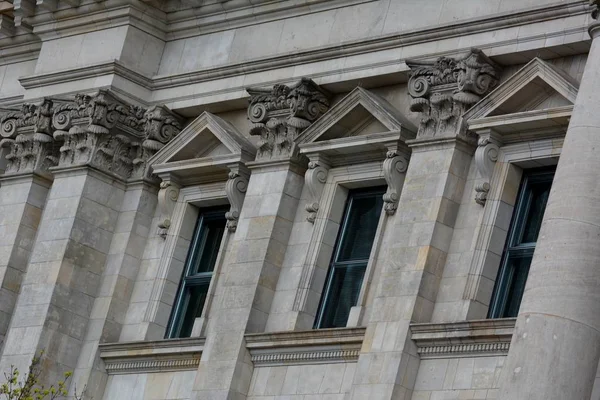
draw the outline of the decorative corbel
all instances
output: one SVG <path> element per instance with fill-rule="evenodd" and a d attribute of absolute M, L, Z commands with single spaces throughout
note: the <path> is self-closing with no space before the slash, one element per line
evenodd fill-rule
<path fill-rule="evenodd" d="M 165 239 L 171 224 L 171 217 L 173 212 L 179 195 L 180 187 L 178 184 L 170 180 L 163 180 L 160 184 L 160 189 L 158 193 L 158 203 L 161 213 L 160 220 L 158 225 L 159 229 L 158 235 Z"/>
<path fill-rule="evenodd" d="M 230 204 L 230 210 L 224 215 L 227 221 L 226 225 L 228 230 L 235 233 L 239 217 L 247 189 L 248 183 L 248 173 L 238 165 L 235 166 L 230 167 L 229 178 L 227 182 L 226 181 L 225 192 Z"/>
<path fill-rule="evenodd" d="M 475 187 L 476 194 L 475 199 L 476 203 L 484 206 L 486 202 L 488 193 L 490 189 L 490 183 L 494 167 L 499 155 L 499 149 L 502 143 L 494 132 L 490 130 L 489 132 L 479 134 L 478 146 L 475 153 L 475 161 L 477 169 L 483 181 L 476 184 Z"/>
<path fill-rule="evenodd" d="M 409 154 L 406 152 L 399 151 L 397 147 L 394 148 L 390 147 L 383 162 L 383 173 L 388 187 L 386 192 L 383 197 L 385 213 L 389 215 L 393 215 L 396 212 L 403 184 L 403 174 L 407 171 L 409 160 Z"/>
<path fill-rule="evenodd" d="M 305 182 L 307 186 L 309 197 L 309 202 L 306 204 L 305 209 L 309 214 L 306 218 L 309 222 L 314 223 L 319 207 L 320 200 L 327 178 L 328 171 L 330 167 L 328 163 L 321 158 L 315 158 L 310 161 L 308 165 L 308 169 L 305 174 Z"/>

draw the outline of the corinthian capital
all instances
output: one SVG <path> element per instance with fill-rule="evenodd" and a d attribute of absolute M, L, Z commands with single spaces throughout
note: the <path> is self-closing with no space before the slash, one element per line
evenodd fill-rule
<path fill-rule="evenodd" d="M 140 145 L 136 148 L 136 156 L 133 162 L 134 166 L 133 177 L 142 177 L 148 175 L 147 166 L 147 160 L 162 148 L 179 133 L 183 124 L 183 119 L 164 106 L 154 106 L 144 111 L 143 118 L 143 126 L 144 138 Z"/>
<path fill-rule="evenodd" d="M 294 86 L 278 85 L 268 89 L 258 88 L 248 88 L 247 90 L 251 97 L 248 112 L 248 118 L 254 124 L 249 134 L 260 136 L 257 159 L 290 156 L 293 152 L 294 142 L 298 135 L 314 121 L 327 111 L 329 105 L 328 94 L 310 79 L 303 78 Z"/>
<path fill-rule="evenodd" d="M 594 19 L 598 19 L 599 15 L 600 4 L 600 0 L 589 0 L 589 3 L 592 9 L 591 14 L 591 15 Z"/>
<path fill-rule="evenodd" d="M 9 111 L 0 117 L 0 148 L 5 149 L 5 156 L 7 163 L 5 173 L 9 174 L 13 173 L 42 172 L 55 165 L 58 160 L 57 156 L 54 152 L 51 121 L 54 105 L 53 100 L 45 99 L 39 104 L 24 104 L 19 111 Z"/>
<path fill-rule="evenodd" d="M 467 55 L 458 59 L 442 57 L 432 62 L 426 62 L 409 60 L 405 61 L 411 69 L 408 88 L 411 99 L 411 111 L 421 113 L 421 120 L 417 138 L 456 134 L 458 125 L 462 114 L 489 92 L 498 82 L 500 70 L 498 66 L 478 49 L 472 49 Z"/>

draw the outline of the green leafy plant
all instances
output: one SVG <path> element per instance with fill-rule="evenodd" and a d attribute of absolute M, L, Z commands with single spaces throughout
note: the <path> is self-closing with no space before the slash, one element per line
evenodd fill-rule
<path fill-rule="evenodd" d="M 55 400 L 68 398 L 68 384 L 73 372 L 66 372 L 63 379 L 47 387 L 39 383 L 41 371 L 41 360 L 43 356 L 43 352 L 38 356 L 34 357 L 31 362 L 28 372 L 24 377 L 20 378 L 21 374 L 17 367 L 11 366 L 10 372 L 4 374 L 5 378 L 5 382 L 0 385 L 0 400 Z M 72 397 L 76 400 L 83 400 L 82 396 L 76 394 Z"/>

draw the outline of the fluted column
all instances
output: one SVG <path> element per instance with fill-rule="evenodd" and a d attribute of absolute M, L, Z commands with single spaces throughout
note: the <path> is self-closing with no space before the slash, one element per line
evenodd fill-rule
<path fill-rule="evenodd" d="M 517 322 L 509 354 L 503 370 L 499 400 L 566 400 L 589 400 L 600 355 L 600 184 L 600 113 L 600 39 L 600 24 L 596 22 L 589 28 L 593 40 L 574 109 L 555 176 Z"/>

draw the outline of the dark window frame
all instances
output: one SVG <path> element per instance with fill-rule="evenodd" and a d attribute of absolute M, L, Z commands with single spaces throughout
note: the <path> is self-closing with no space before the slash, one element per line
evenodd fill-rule
<path fill-rule="evenodd" d="M 207 292 L 214 273 L 214 262 L 211 270 L 198 273 L 192 273 L 192 269 L 199 261 L 198 259 L 203 257 L 206 250 L 207 238 L 204 234 L 208 223 L 217 221 L 222 224 L 222 235 L 218 238 L 216 248 L 208 249 L 215 257 L 215 262 L 218 256 L 226 226 L 225 214 L 227 211 L 227 207 L 214 207 L 200 210 L 194 229 L 192 238 L 182 273 L 179 285 L 165 334 L 165 338 L 178 338 L 189 337 L 188 333 L 181 334 L 186 322 L 186 314 L 188 313 L 189 299 L 191 295 L 190 290 L 194 288 L 207 287 Z M 201 302 L 200 311 L 204 306 L 205 300 Z"/>
<path fill-rule="evenodd" d="M 515 317 L 520 306 L 523 292 L 517 293 L 518 298 L 516 304 L 512 302 L 513 298 L 518 273 L 525 274 L 525 278 L 520 289 L 524 290 L 531 262 L 536 246 L 539 233 L 539 226 L 536 235 L 536 241 L 522 242 L 527 227 L 526 225 L 531 209 L 533 198 L 533 186 L 537 184 L 550 184 L 550 190 L 555 172 L 555 167 L 543 167 L 524 171 L 504 248 L 488 311 L 488 319 Z M 514 267 L 514 262 L 528 258 L 530 262 L 525 266 Z"/>
<path fill-rule="evenodd" d="M 332 258 L 330 262 L 325 282 L 314 323 L 313 329 L 322 329 L 331 328 L 328 326 L 324 326 L 327 310 L 330 305 L 333 280 L 336 271 L 342 268 L 351 269 L 362 268 L 362 274 L 359 285 L 362 286 L 370 257 L 373 250 L 374 239 L 372 242 L 368 256 L 363 259 L 345 260 L 340 260 L 340 254 L 348 231 L 347 229 L 352 208 L 354 203 L 357 199 L 374 196 L 382 196 L 387 191 L 385 186 L 372 187 L 350 190 L 348 196 L 345 206 L 340 226 L 334 247 Z M 374 237 L 379 227 L 379 222 L 383 206 L 383 201 L 378 213 Z"/>

